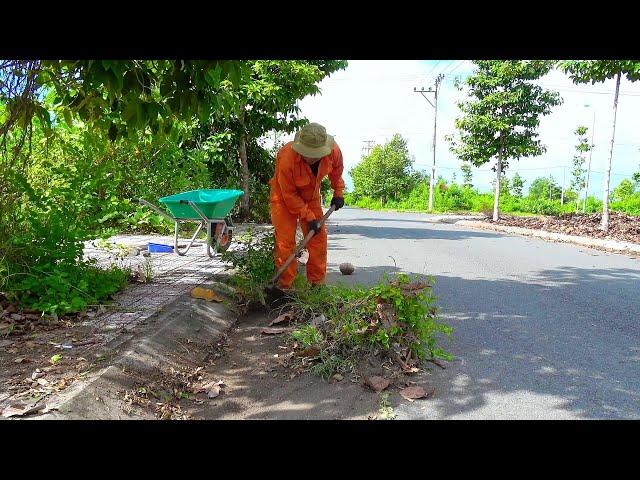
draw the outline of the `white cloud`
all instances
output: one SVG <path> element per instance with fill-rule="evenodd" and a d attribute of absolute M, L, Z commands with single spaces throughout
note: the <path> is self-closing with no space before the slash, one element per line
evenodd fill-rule
<path fill-rule="evenodd" d="M 456 103 L 464 98 L 464 93 L 457 91 L 453 84 L 453 76 L 468 75 L 472 69 L 471 62 L 454 60 L 432 61 L 350 61 L 347 69 L 336 73 L 320 84 L 321 94 L 303 99 L 300 103 L 302 114 L 311 120 L 325 125 L 328 131 L 335 136 L 344 154 L 346 171 L 359 162 L 365 140 L 385 141 L 397 132 L 407 138 L 410 151 L 415 158 L 416 168 L 429 169 L 432 158 L 433 109 L 421 95 L 413 91 L 414 87 L 430 87 L 437 73 L 445 72 L 439 99 L 437 148 L 437 174 L 450 179 L 453 172 L 460 178 L 459 163 L 449 150 L 443 136 L 455 133 L 454 120 L 459 113 Z M 553 71 L 541 80 L 542 86 L 557 89 L 565 102 L 541 121 L 540 136 L 548 151 L 543 156 L 511 162 L 510 172 L 517 171 L 530 183 L 535 177 L 552 174 L 558 181 L 562 181 L 562 165 L 566 166 L 566 180 L 568 185 L 570 165 L 575 143 L 574 130 L 581 123 L 591 128 L 595 109 L 596 117 L 592 170 L 591 192 L 601 194 L 603 173 L 608 155 L 611 132 L 614 80 L 594 85 L 575 85 L 563 72 Z M 637 113 L 640 109 L 640 82 L 633 84 L 623 79 L 618 110 L 612 181 L 614 185 L 627 175 L 640 169 L 640 137 L 637 124 Z M 488 189 L 493 176 L 489 164 L 474 170 L 474 183 L 482 189 Z M 345 173 L 345 179 L 350 184 L 350 180 Z M 587 103 L 593 108 L 584 108 Z"/>

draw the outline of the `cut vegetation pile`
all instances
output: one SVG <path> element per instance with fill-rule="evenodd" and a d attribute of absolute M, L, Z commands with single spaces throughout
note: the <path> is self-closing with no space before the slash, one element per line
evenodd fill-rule
<path fill-rule="evenodd" d="M 267 303 L 262 290 L 273 274 L 273 232 L 263 232 L 255 235 L 249 234 L 240 240 L 240 249 L 226 254 L 226 258 L 236 270 L 231 282 L 236 291 L 239 303 L 246 311 L 253 306 L 260 305 L 279 316 L 263 329 L 263 334 L 288 334 L 290 350 L 287 354 L 287 363 L 297 370 L 301 367 L 326 379 L 348 372 L 357 374 L 363 362 L 374 363 L 399 372 L 412 373 L 419 371 L 421 362 L 429 360 L 437 363 L 438 358 L 449 360 L 451 356 L 436 344 L 440 333 L 449 338 L 452 328 L 438 321 L 435 300 L 430 284 L 424 279 L 401 273 L 385 278 L 375 287 L 353 286 L 310 286 L 302 275 L 296 278 L 294 292 L 280 300 L 277 309 Z"/>

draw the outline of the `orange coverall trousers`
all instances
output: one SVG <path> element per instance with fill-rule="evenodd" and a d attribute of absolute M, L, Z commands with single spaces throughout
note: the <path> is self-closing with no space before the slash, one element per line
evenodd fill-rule
<path fill-rule="evenodd" d="M 295 251 L 296 243 L 297 216 L 291 214 L 282 202 L 275 201 L 271 203 L 271 216 L 275 231 L 275 263 L 276 269 L 280 268 L 291 254 Z M 313 284 L 323 283 L 325 278 L 327 262 L 327 228 L 323 225 L 319 232 L 314 235 L 306 246 L 309 253 L 309 258 L 306 266 L 307 280 Z M 295 258 L 279 278 L 279 288 L 289 289 L 297 273 L 297 262 Z M 310 210 L 319 220 L 324 215 L 319 199 L 308 206 Z M 306 221 L 301 221 L 301 227 L 305 237 L 309 231 Z"/>

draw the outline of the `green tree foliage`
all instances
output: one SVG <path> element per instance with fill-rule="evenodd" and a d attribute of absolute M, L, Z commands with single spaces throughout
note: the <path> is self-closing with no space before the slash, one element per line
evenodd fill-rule
<path fill-rule="evenodd" d="M 636 192 L 634 184 L 628 179 L 623 179 L 617 187 L 613 190 L 612 195 L 612 201 L 623 201 L 634 195 Z"/>
<path fill-rule="evenodd" d="M 610 179 L 614 145 L 617 110 L 620 82 L 623 75 L 630 81 L 634 82 L 640 79 L 640 61 L 636 60 L 573 60 L 559 62 L 560 68 L 567 73 L 574 82 L 578 84 L 589 83 L 593 84 L 602 82 L 606 80 L 616 78 L 616 83 L 613 108 L 614 112 L 609 154 L 604 180 L 603 191 L 603 212 L 601 224 L 601 229 L 606 232 L 609 227 L 609 199 Z"/>
<path fill-rule="evenodd" d="M 562 189 L 551 176 L 547 177 L 540 177 L 535 179 L 531 184 L 528 194 L 529 198 L 538 200 L 543 199 L 553 200 L 561 198 Z"/>
<path fill-rule="evenodd" d="M 461 166 L 461 169 L 463 177 L 463 186 L 471 188 L 473 185 L 472 186 L 473 177 L 471 164 L 467 162 L 463 162 Z"/>
<path fill-rule="evenodd" d="M 412 160 L 409 154 L 406 140 L 399 134 L 395 134 L 391 140 L 383 145 L 376 145 L 369 154 L 357 165 L 351 169 L 350 174 L 354 183 L 354 194 L 355 198 L 366 197 L 379 199 L 382 206 L 390 199 L 397 199 L 400 193 L 411 190 L 421 178 L 419 173 L 412 170 Z"/>
<path fill-rule="evenodd" d="M 516 172 L 512 178 L 511 181 L 512 192 L 515 197 L 521 198 L 523 194 L 523 189 L 525 182 L 520 175 Z"/>
<path fill-rule="evenodd" d="M 482 165 L 497 157 L 495 170 L 497 179 L 502 178 L 502 172 L 507 169 L 510 160 L 539 155 L 544 152 L 545 148 L 538 139 L 537 129 L 540 122 L 540 117 L 549 114 L 552 107 L 561 103 L 558 93 L 547 91 L 532 82 L 550 71 L 554 63 L 547 61 L 525 61 L 521 60 L 501 61 L 483 61 L 474 62 L 476 67 L 474 72 L 465 82 L 469 90 L 470 99 L 458 104 L 463 115 L 455 121 L 458 132 L 458 139 L 450 139 L 452 151 L 460 158 L 477 166 Z M 499 190 L 499 181 L 495 192 L 493 220 L 498 220 Z"/>

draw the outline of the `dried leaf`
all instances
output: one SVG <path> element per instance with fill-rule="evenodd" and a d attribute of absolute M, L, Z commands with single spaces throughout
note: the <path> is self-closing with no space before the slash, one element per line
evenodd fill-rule
<path fill-rule="evenodd" d="M 191 290 L 191 297 L 199 299 L 203 299 L 210 302 L 212 301 L 219 302 L 217 303 L 223 302 L 224 299 L 222 298 L 215 292 L 213 290 L 200 287 L 197 287 Z"/>
<path fill-rule="evenodd" d="M 21 357 L 20 358 L 16 358 L 14 361 L 14 363 L 19 363 L 17 364 L 25 362 L 25 358 Z"/>
<path fill-rule="evenodd" d="M 288 312 L 281 315 L 280 315 L 272 321 L 269 325 L 270 326 L 271 326 L 282 323 L 290 323 L 293 319 L 293 312 Z"/>
<path fill-rule="evenodd" d="M 334 374 L 332 378 L 336 381 L 338 382 L 343 380 L 344 377 L 340 374 Z"/>
<path fill-rule="evenodd" d="M 220 395 L 220 394 L 224 385 L 224 381 L 213 381 L 215 382 L 210 382 L 202 386 L 202 391 L 206 391 L 208 398 L 215 398 Z"/>
<path fill-rule="evenodd" d="M 414 401 L 414 400 L 423 398 L 427 398 L 431 396 L 435 393 L 435 389 L 431 388 L 427 393 L 422 387 L 418 386 L 410 386 L 400 391 L 400 395 L 404 398 L 410 401 Z"/>
<path fill-rule="evenodd" d="M 310 347 L 296 354 L 300 357 L 314 357 L 320 354 L 320 350 L 318 347 Z"/>
<path fill-rule="evenodd" d="M 365 377 L 364 384 L 376 392 L 382 391 L 389 387 L 392 381 L 384 377 L 377 376 Z"/>
<path fill-rule="evenodd" d="M 386 330 L 390 330 L 396 323 L 395 313 L 392 307 L 383 303 L 379 298 L 376 306 L 376 310 L 381 323 Z"/>

